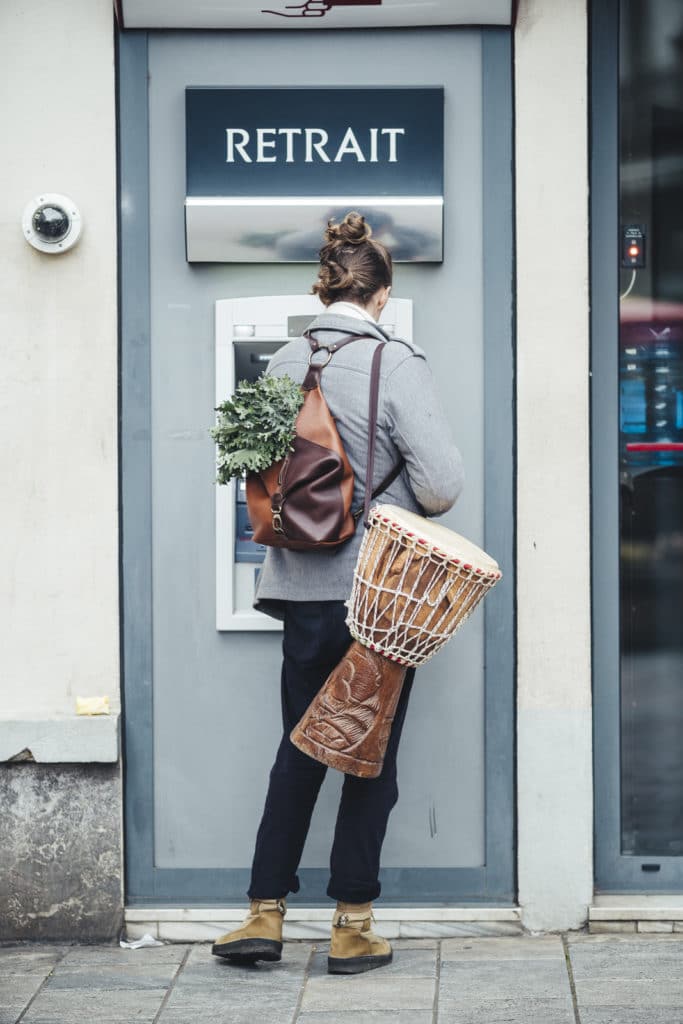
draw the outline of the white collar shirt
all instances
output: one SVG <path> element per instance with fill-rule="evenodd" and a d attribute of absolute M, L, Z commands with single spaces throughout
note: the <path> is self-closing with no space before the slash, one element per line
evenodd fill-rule
<path fill-rule="evenodd" d="M 378 322 L 362 307 L 352 302 L 339 300 L 332 303 L 326 307 L 325 313 L 345 315 L 372 322 L 373 324 Z"/>

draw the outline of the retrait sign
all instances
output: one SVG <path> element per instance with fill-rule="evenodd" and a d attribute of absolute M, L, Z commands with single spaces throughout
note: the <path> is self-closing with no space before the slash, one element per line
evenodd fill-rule
<path fill-rule="evenodd" d="M 442 88 L 196 88 L 186 88 L 186 206 L 187 252 L 189 261 L 316 261 L 325 224 L 330 216 L 342 216 L 350 209 L 359 209 L 372 224 L 376 237 L 387 241 L 398 260 L 440 261 L 442 257 L 443 166 L 443 119 L 444 93 Z"/>

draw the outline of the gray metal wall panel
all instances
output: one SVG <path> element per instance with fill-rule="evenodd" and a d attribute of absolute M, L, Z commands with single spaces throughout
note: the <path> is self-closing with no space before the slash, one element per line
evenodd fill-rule
<path fill-rule="evenodd" d="M 122 602 L 123 648 L 122 655 L 124 732 L 125 830 L 127 847 L 135 850 L 135 856 L 127 859 L 126 883 L 131 892 L 154 892 L 153 836 L 148 826 L 150 811 L 154 801 L 153 772 L 150 744 L 153 726 L 152 685 L 151 486 L 149 270 L 149 227 L 147 80 L 147 33 L 137 32 L 120 37 L 118 55 L 119 194 L 120 198 L 119 229 L 120 258 L 119 275 L 121 302 L 120 316 L 121 502 L 121 547 L 123 570 Z"/>
<path fill-rule="evenodd" d="M 446 155 L 445 264 L 429 273 L 414 265 L 396 269 L 394 292 L 415 299 L 415 337 L 427 350 L 467 466 L 466 492 L 448 521 L 462 533 L 483 542 L 483 447 L 481 49 L 479 32 L 383 32 L 381 42 L 363 33 L 329 37 L 324 47 L 311 47 L 308 37 L 253 34 L 159 34 L 150 38 L 150 208 L 151 212 L 153 549 L 156 864 L 165 867 L 243 867 L 249 863 L 279 729 L 279 638 L 219 634 L 214 630 L 213 445 L 208 435 L 214 386 L 213 301 L 242 294 L 308 292 L 314 276 L 308 266 L 187 266 L 182 246 L 184 185 L 184 89 L 187 84 L 286 84 L 296 66 L 296 84 L 314 86 L 327 75 L 335 56 L 345 62 L 344 77 L 358 85 L 392 84 L 396 66 L 410 66 L 410 84 L 445 83 Z M 440 657 L 420 671 L 402 743 L 400 766 L 401 799 L 391 818 L 383 857 L 386 867 L 478 865 L 484 863 L 483 614 L 478 615 Z M 304 867 L 326 866 L 341 777 L 331 772 L 316 809 L 302 861 Z"/>
<path fill-rule="evenodd" d="M 515 550 L 514 470 L 515 466 L 513 275 L 513 144 L 512 133 L 513 89 L 510 33 L 498 30 L 482 34 L 483 145 L 484 361 L 485 379 L 485 547 L 496 555 L 505 575 L 485 602 L 486 740 L 486 786 L 487 790 L 486 839 L 487 886 L 494 892 L 507 894 L 511 900 L 516 890 L 514 852 L 515 812 L 514 757 L 515 685 Z"/>
<path fill-rule="evenodd" d="M 151 40 L 152 97 L 150 134 L 152 175 L 152 377 L 154 533 L 155 801 L 148 804 L 152 734 L 130 770 L 140 769 L 141 794 L 131 781 L 130 798 L 147 815 L 154 813 L 157 829 L 154 869 L 134 870 L 138 852 L 151 853 L 151 828 L 129 835 L 129 898 L 136 901 L 241 898 L 279 725 L 276 708 L 279 644 L 277 637 L 221 636 L 213 629 L 213 449 L 201 430 L 213 404 L 213 299 L 232 295 L 294 292 L 309 289 L 310 267 L 190 268 L 184 263 L 178 237 L 183 193 L 182 87 L 225 80 L 224 67 L 256 83 L 266 80 L 255 55 L 264 42 L 240 35 L 235 60 L 226 61 L 226 37 L 160 33 Z M 493 77 L 484 97 L 490 119 L 482 151 L 508 169 L 488 172 L 483 200 L 481 131 L 482 75 L 480 33 L 392 33 L 373 72 L 384 85 L 415 51 L 426 55 L 415 83 L 433 84 L 435 76 L 456 84 L 447 167 L 451 222 L 447 222 L 449 263 L 443 268 L 398 267 L 396 292 L 416 297 L 416 338 L 427 348 L 437 378 L 454 382 L 447 395 L 468 470 L 467 493 L 448 523 L 482 543 L 484 539 L 484 465 L 497 493 L 485 520 L 486 540 L 503 563 L 507 586 L 487 616 L 491 638 L 486 653 L 496 666 L 488 694 L 483 687 L 483 613 L 433 665 L 420 672 L 401 752 L 401 800 L 393 816 L 385 849 L 384 894 L 389 899 L 428 901 L 512 898 L 511 825 L 512 755 L 511 465 L 494 460 L 497 451 L 509 452 L 512 442 L 510 296 L 511 261 L 510 92 L 509 38 L 506 32 L 486 33 L 484 64 Z M 310 901 L 322 896 L 338 780 L 329 772 L 304 859 L 302 894 Z M 293 56 L 291 36 L 281 64 L 268 60 L 269 81 L 281 80 Z M 494 406 L 488 410 L 484 440 L 484 376 L 497 375 Z M 492 345 L 483 363 L 482 316 L 484 287 L 488 298 L 486 331 Z M 135 586 L 136 556 L 129 546 L 124 586 Z M 487 244 L 494 241 L 496 257 L 488 256 L 483 275 L 482 208 Z M 126 722 L 132 753 L 141 745 L 138 724 Z M 432 804 L 437 805 L 437 837 L 428 829 Z M 324 74 L 329 59 L 320 53 L 318 73 Z M 484 746 L 484 706 L 491 716 Z M 360 39 L 353 37 L 359 61 L 364 57 Z M 432 751 L 442 758 L 439 779 Z M 494 239 L 498 217 L 508 218 Z M 369 54 L 378 40 L 367 40 Z"/>

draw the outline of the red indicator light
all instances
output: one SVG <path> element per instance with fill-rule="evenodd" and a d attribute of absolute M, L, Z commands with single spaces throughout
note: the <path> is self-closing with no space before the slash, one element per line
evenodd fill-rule
<path fill-rule="evenodd" d="M 621 266 L 627 269 L 644 268 L 645 264 L 646 239 L 644 227 L 640 225 L 623 225 L 621 231 L 621 251 L 620 258 Z"/>

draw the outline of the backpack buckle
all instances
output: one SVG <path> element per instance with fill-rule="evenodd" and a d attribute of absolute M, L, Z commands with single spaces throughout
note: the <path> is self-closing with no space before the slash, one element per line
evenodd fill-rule
<path fill-rule="evenodd" d="M 310 353 L 308 363 L 309 367 L 314 366 L 321 369 L 327 366 L 331 360 L 334 351 L 333 347 L 321 345 Z M 320 363 L 313 363 L 313 358 L 316 353 L 324 349 L 327 353 L 327 357 L 325 361 Z"/>
<path fill-rule="evenodd" d="M 282 494 L 274 494 L 271 500 L 272 526 L 274 532 L 283 535 L 285 533 L 282 520 Z"/>

